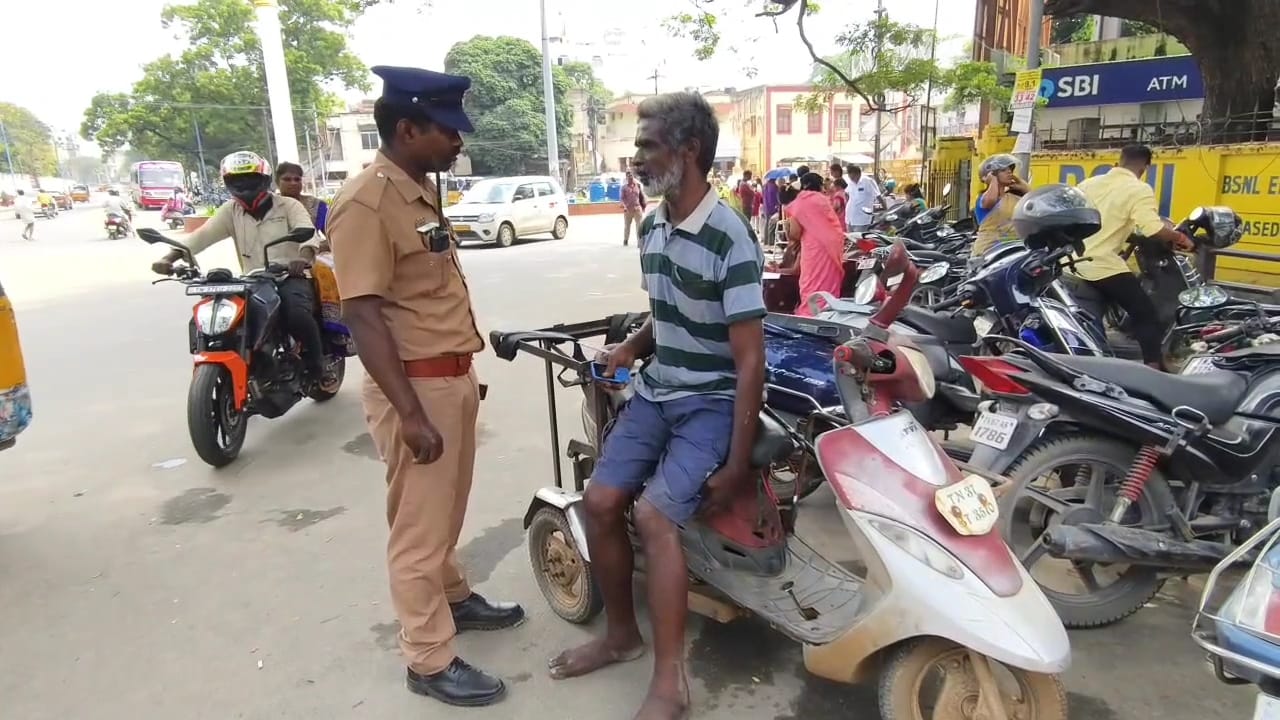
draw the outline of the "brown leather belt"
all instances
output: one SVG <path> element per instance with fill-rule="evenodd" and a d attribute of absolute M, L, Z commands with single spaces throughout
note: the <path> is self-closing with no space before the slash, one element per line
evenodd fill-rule
<path fill-rule="evenodd" d="M 472 365 L 472 354 L 447 356 L 419 359 L 404 361 L 404 366 L 407 376 L 411 378 L 432 378 L 459 377 L 468 374 Z"/>

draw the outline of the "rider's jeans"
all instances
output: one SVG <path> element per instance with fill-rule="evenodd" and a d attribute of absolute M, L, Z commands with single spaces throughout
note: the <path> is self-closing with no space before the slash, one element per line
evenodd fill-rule
<path fill-rule="evenodd" d="M 1155 305 L 1143 287 L 1139 278 L 1131 273 L 1125 272 L 1087 283 L 1109 302 L 1123 308 L 1131 318 L 1133 332 L 1141 348 L 1144 362 L 1148 364 L 1163 364 L 1163 345 L 1165 330 Z"/>
<path fill-rule="evenodd" d="M 302 344 L 304 361 L 309 372 L 318 377 L 323 367 L 323 344 L 319 326 L 315 317 L 316 301 L 311 281 L 306 278 L 289 277 L 280 283 L 278 290 L 283 312 L 282 316 L 289 333 Z"/>

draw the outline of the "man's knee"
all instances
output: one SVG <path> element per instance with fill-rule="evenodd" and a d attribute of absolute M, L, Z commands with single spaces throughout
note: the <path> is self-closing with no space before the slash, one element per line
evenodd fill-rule
<path fill-rule="evenodd" d="M 588 485 L 583 497 L 583 506 L 591 522 L 598 527 L 611 527 L 622 523 L 625 517 L 626 509 L 633 499 L 625 490 L 595 483 Z"/>
<path fill-rule="evenodd" d="M 642 497 L 635 504 L 633 516 L 636 527 L 642 539 L 647 542 L 669 536 L 677 531 L 676 524 L 651 502 Z"/>

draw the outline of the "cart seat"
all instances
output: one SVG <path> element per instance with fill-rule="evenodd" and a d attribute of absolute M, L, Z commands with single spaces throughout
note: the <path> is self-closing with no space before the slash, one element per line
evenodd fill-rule
<path fill-rule="evenodd" d="M 779 422 L 763 412 L 759 418 L 759 424 L 756 439 L 752 449 L 751 460 L 752 467 L 765 467 L 786 460 L 794 451 L 795 445 L 787 431 Z"/>

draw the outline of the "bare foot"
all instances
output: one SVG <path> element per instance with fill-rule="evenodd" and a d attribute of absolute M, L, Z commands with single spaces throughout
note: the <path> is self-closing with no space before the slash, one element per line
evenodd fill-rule
<path fill-rule="evenodd" d="M 639 639 L 616 648 L 607 638 L 597 638 L 583 645 L 564 651 L 548 662 L 552 679 L 565 679 L 585 675 L 612 664 L 627 662 L 640 658 L 645 652 L 643 641 Z"/>
<path fill-rule="evenodd" d="M 652 689 L 647 695 L 641 707 L 632 720 L 684 720 L 689 717 L 690 707 L 690 699 L 686 690 L 680 699 L 657 695 Z"/>

